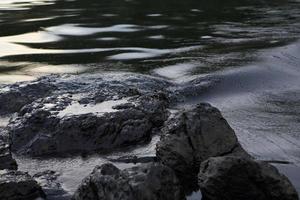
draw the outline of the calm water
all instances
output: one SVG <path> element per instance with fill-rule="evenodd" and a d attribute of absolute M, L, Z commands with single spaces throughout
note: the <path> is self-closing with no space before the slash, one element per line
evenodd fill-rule
<path fill-rule="evenodd" d="M 189 106 L 202 100 L 207 101 L 220 108 L 236 132 L 243 146 L 258 159 L 267 160 L 279 160 L 290 161 L 292 165 L 279 167 L 293 182 L 300 192 L 300 178 L 299 174 L 300 158 L 300 33 L 300 1 L 292 0 L 209 0 L 54 0 L 0 0 L 0 84 L 33 79 L 39 76 L 54 73 L 100 73 L 104 71 L 129 71 L 150 74 L 179 82 L 183 82 L 199 76 L 210 76 L 217 81 L 205 92 L 179 106 Z M 51 168 L 61 173 L 61 181 L 64 187 L 71 192 L 75 190 L 81 179 L 91 171 L 95 165 L 105 162 L 105 158 L 96 155 L 85 159 L 79 158 L 36 160 L 25 158 L 17 158 L 21 169 L 32 173 Z M 149 145 L 133 150 L 133 154 L 144 155 L 153 155 L 157 138 Z"/>
<path fill-rule="evenodd" d="M 43 74 L 56 73 L 74 73 L 91 72 L 96 73 L 105 70 L 120 70 L 153 73 L 172 79 L 184 78 L 184 75 L 208 73 L 228 67 L 240 66 L 255 59 L 257 50 L 285 44 L 293 41 L 299 36 L 300 28 L 300 3 L 296 1 L 280 0 L 274 1 L 240 0 L 230 0 L 226 1 L 218 0 L 207 1 L 201 0 L 186 0 L 182 1 L 166 0 L 71 0 L 0 0 L 0 83 L 32 79 Z M 171 66 L 173 72 L 169 74 L 170 68 L 159 70 L 153 69 Z"/>

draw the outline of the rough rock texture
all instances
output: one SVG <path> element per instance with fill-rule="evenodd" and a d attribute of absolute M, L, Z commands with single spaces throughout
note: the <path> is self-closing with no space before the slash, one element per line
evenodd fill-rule
<path fill-rule="evenodd" d="M 15 158 L 14 160 L 10 151 L 9 138 L 9 137 L 6 130 L 1 128 L 0 129 L 0 170 L 7 169 L 16 170 L 17 168 L 17 164 L 15 160 Z"/>
<path fill-rule="evenodd" d="M 31 178 L 28 174 L 23 172 L 11 170 L 0 170 L 0 199 L 7 200 L 33 200 L 39 197 L 43 198 L 45 196 L 41 188 L 37 183 L 36 181 Z"/>
<path fill-rule="evenodd" d="M 180 179 L 193 185 L 197 185 L 197 175 L 199 171 L 200 163 L 210 157 L 232 154 L 248 156 L 248 155 L 241 147 L 233 130 L 222 116 L 219 110 L 207 104 L 198 104 L 195 108 L 179 112 L 167 122 L 162 134 L 160 142 L 157 145 L 157 156 L 160 161 L 174 170 Z"/>
<path fill-rule="evenodd" d="M 39 109 L 35 109 L 31 112 L 18 117 L 9 125 L 10 129 L 12 150 L 17 153 L 28 154 L 34 156 L 39 156 L 45 154 L 50 154 L 74 152 L 107 151 L 136 144 L 143 142 L 149 141 L 153 132 L 162 125 L 167 116 L 167 112 L 165 102 L 160 100 L 159 95 L 145 96 L 131 99 L 132 103 L 124 109 L 117 109 L 113 112 L 108 112 L 103 114 L 93 113 L 87 113 L 81 114 L 60 116 L 54 112 L 49 111 L 44 107 Z"/>
<path fill-rule="evenodd" d="M 27 154 L 32 156 L 51 155 L 66 153 L 84 153 L 94 151 L 106 152 L 114 149 L 149 141 L 151 138 L 152 133 L 156 132 L 168 117 L 168 100 L 167 96 L 164 92 L 164 87 L 169 84 L 159 79 L 133 74 L 107 74 L 105 75 L 83 76 L 51 77 L 47 77 L 57 89 L 47 96 L 38 99 L 23 107 L 16 118 L 14 118 L 8 126 L 11 137 L 11 143 L 12 151 L 21 154 Z"/>
<path fill-rule="evenodd" d="M 63 200 L 70 199 L 71 197 L 71 195 L 66 192 L 62 187 L 61 185 L 57 180 L 58 176 L 59 178 L 59 173 L 56 172 L 51 170 L 45 170 L 47 171 L 40 172 L 34 175 L 33 177 L 38 183 L 41 186 L 47 197 L 47 199 L 52 200 Z"/>
<path fill-rule="evenodd" d="M 15 170 L 17 169 L 17 164 L 15 160 L 12 157 L 11 153 L 9 149 L 9 145 L 8 144 L 0 140 L 0 170 L 6 169 L 10 169 Z"/>
<path fill-rule="evenodd" d="M 54 91 L 55 87 L 49 82 L 51 82 L 51 78 L 45 77 L 32 82 L 17 83 L 12 85 L 5 85 L 0 87 L 0 113 L 1 115 L 6 114 L 17 112 L 24 106 L 32 102 L 37 99 L 50 94 L 53 89 Z"/>
<path fill-rule="evenodd" d="M 173 171 L 169 168 L 165 166 L 157 164 L 152 164 L 142 165 L 124 170 L 120 170 L 111 164 L 106 164 L 95 168 L 93 172 L 86 178 L 83 181 L 73 196 L 73 200 L 103 200 L 101 199 L 110 200 L 179 200 L 184 199 L 179 181 Z"/>
<path fill-rule="evenodd" d="M 298 198 L 296 190 L 285 176 L 279 173 L 275 167 L 263 162 L 256 162 L 252 159 L 236 157 L 226 156 L 224 157 L 217 157 L 208 159 L 201 164 L 199 175 L 199 185 L 204 199 L 207 200 L 277 200 L 298 200 Z"/>

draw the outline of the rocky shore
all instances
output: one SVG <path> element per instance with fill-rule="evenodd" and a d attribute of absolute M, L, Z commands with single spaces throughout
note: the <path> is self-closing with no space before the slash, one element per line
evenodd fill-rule
<path fill-rule="evenodd" d="M 189 83 L 177 84 L 149 76 L 130 73 L 110 73 L 99 75 L 79 75 L 49 76 L 41 78 L 35 81 L 4 86 L 0 87 L 0 114 L 12 117 L 6 127 L 1 128 L 0 141 L 0 199 L 14 200 L 19 199 L 25 200 L 40 199 L 106 200 L 138 200 L 142 199 L 153 200 L 184 200 L 189 193 L 200 189 L 204 200 L 240 200 L 244 199 L 273 200 L 298 200 L 298 195 L 291 182 L 274 167 L 266 162 L 257 161 L 242 148 L 234 132 L 218 109 L 206 103 L 200 103 L 192 108 L 173 111 L 173 106 L 187 97 L 200 94 L 207 86 L 206 80 L 196 79 Z M 38 173 L 32 176 L 24 172 L 18 171 L 17 165 L 11 154 L 27 157 L 40 158 L 44 156 L 58 158 L 62 156 L 77 155 L 88 155 L 94 153 L 101 155 L 148 143 L 154 135 L 160 135 L 160 141 L 156 144 L 156 157 L 122 157 L 100 166 L 96 166 L 89 176 L 85 177 L 74 194 L 69 194 L 57 181 L 58 173 L 50 170 Z M 132 163 L 131 167 L 124 169 L 120 169 L 113 164 L 117 162 Z"/>

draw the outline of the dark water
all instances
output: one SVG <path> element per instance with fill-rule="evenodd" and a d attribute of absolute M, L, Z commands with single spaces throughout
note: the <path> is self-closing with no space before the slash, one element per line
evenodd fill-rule
<path fill-rule="evenodd" d="M 129 71 L 150 74 L 179 82 L 184 82 L 200 76 L 212 78 L 213 85 L 205 92 L 179 106 L 187 107 L 200 101 L 207 101 L 220 108 L 226 118 L 236 131 L 242 145 L 256 158 L 264 160 L 278 160 L 292 162 L 289 166 L 279 165 L 279 169 L 289 176 L 300 192 L 299 169 L 300 163 L 300 33 L 300 1 L 294 0 L 177 0 L 25 0 L 0 0 L 0 84 L 33 79 L 39 76 L 52 73 L 101 73 L 105 71 Z M 75 190 L 81 179 L 89 173 L 95 165 L 105 162 L 105 158 L 96 155 L 85 159 L 79 158 L 36 160 L 25 158 L 17 158 L 21 169 L 31 173 L 48 169 L 54 169 L 62 173 L 61 180 L 64 188 L 71 192 Z M 124 154 L 153 155 L 155 143 L 159 138 L 155 138 L 152 143 Z M 199 194 L 194 194 L 196 200 Z"/>
<path fill-rule="evenodd" d="M 166 0 L 71 0 L 0 0 L 0 82 L 10 82 L 22 80 L 28 80 L 40 75 L 50 73 L 69 73 L 96 72 L 110 70 L 119 70 L 158 74 L 170 78 L 180 78 L 184 75 L 209 73 L 223 68 L 243 65 L 256 59 L 256 50 L 278 46 L 291 42 L 299 36 L 300 28 L 299 20 L 300 12 L 300 3 L 296 1 L 279 0 L 275 1 L 241 0 L 230 0 L 226 1 L 218 0 L 207 1 L 201 0 L 186 0 L 182 1 Z M 171 75 L 165 70 L 154 71 L 152 69 L 180 64 Z"/>

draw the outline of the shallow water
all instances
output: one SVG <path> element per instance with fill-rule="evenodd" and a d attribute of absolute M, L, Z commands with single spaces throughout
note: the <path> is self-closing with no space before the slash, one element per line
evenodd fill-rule
<path fill-rule="evenodd" d="M 146 73 L 151 73 L 173 79 L 177 79 L 182 72 L 186 75 L 209 73 L 228 67 L 238 66 L 256 60 L 256 50 L 279 46 L 291 42 L 299 36 L 299 1 L 283 1 L 279 0 L 267 2 L 258 0 L 226 1 L 216 0 L 212 1 L 196 0 L 177 1 L 169 0 L 160 1 L 156 0 L 150 2 L 145 0 L 123 0 L 105 1 L 91 0 L 87 1 L 75 0 L 1 0 L 0 5 L 0 83 L 32 79 L 43 74 L 68 72 L 69 73 L 98 72 L 110 70 L 119 71 L 132 71 Z M 166 70 L 154 70 L 162 67 L 171 72 L 171 77 L 166 75 Z"/>
<path fill-rule="evenodd" d="M 287 174 L 300 192 L 299 176 L 300 158 L 300 55 L 300 2 L 296 0 L 279 0 L 271 1 L 251 0 L 229 1 L 215 0 L 210 1 L 198 0 L 175 1 L 171 0 L 111 0 L 0 0 L 0 84 L 31 80 L 39 76 L 54 73 L 100 73 L 104 71 L 127 71 L 143 73 L 161 77 L 178 83 L 182 83 L 197 77 L 208 77 L 213 81 L 209 89 L 179 106 L 186 107 L 202 101 L 207 101 L 218 107 L 235 130 L 243 146 L 255 157 L 262 160 L 277 160 L 290 161 L 291 165 L 277 165 L 280 170 Z M 21 169 L 33 173 L 43 169 L 55 169 L 61 173 L 61 182 L 68 191 L 73 191 L 82 178 L 90 172 L 95 165 L 107 161 L 104 157 L 92 156 L 84 159 L 80 157 L 75 158 L 36 160 L 17 158 Z M 153 155 L 156 137 L 151 144 L 125 153 L 132 154 Z M 194 199 L 198 194 L 194 193 L 189 199 Z M 121 151 L 118 155 L 124 155 Z"/>

